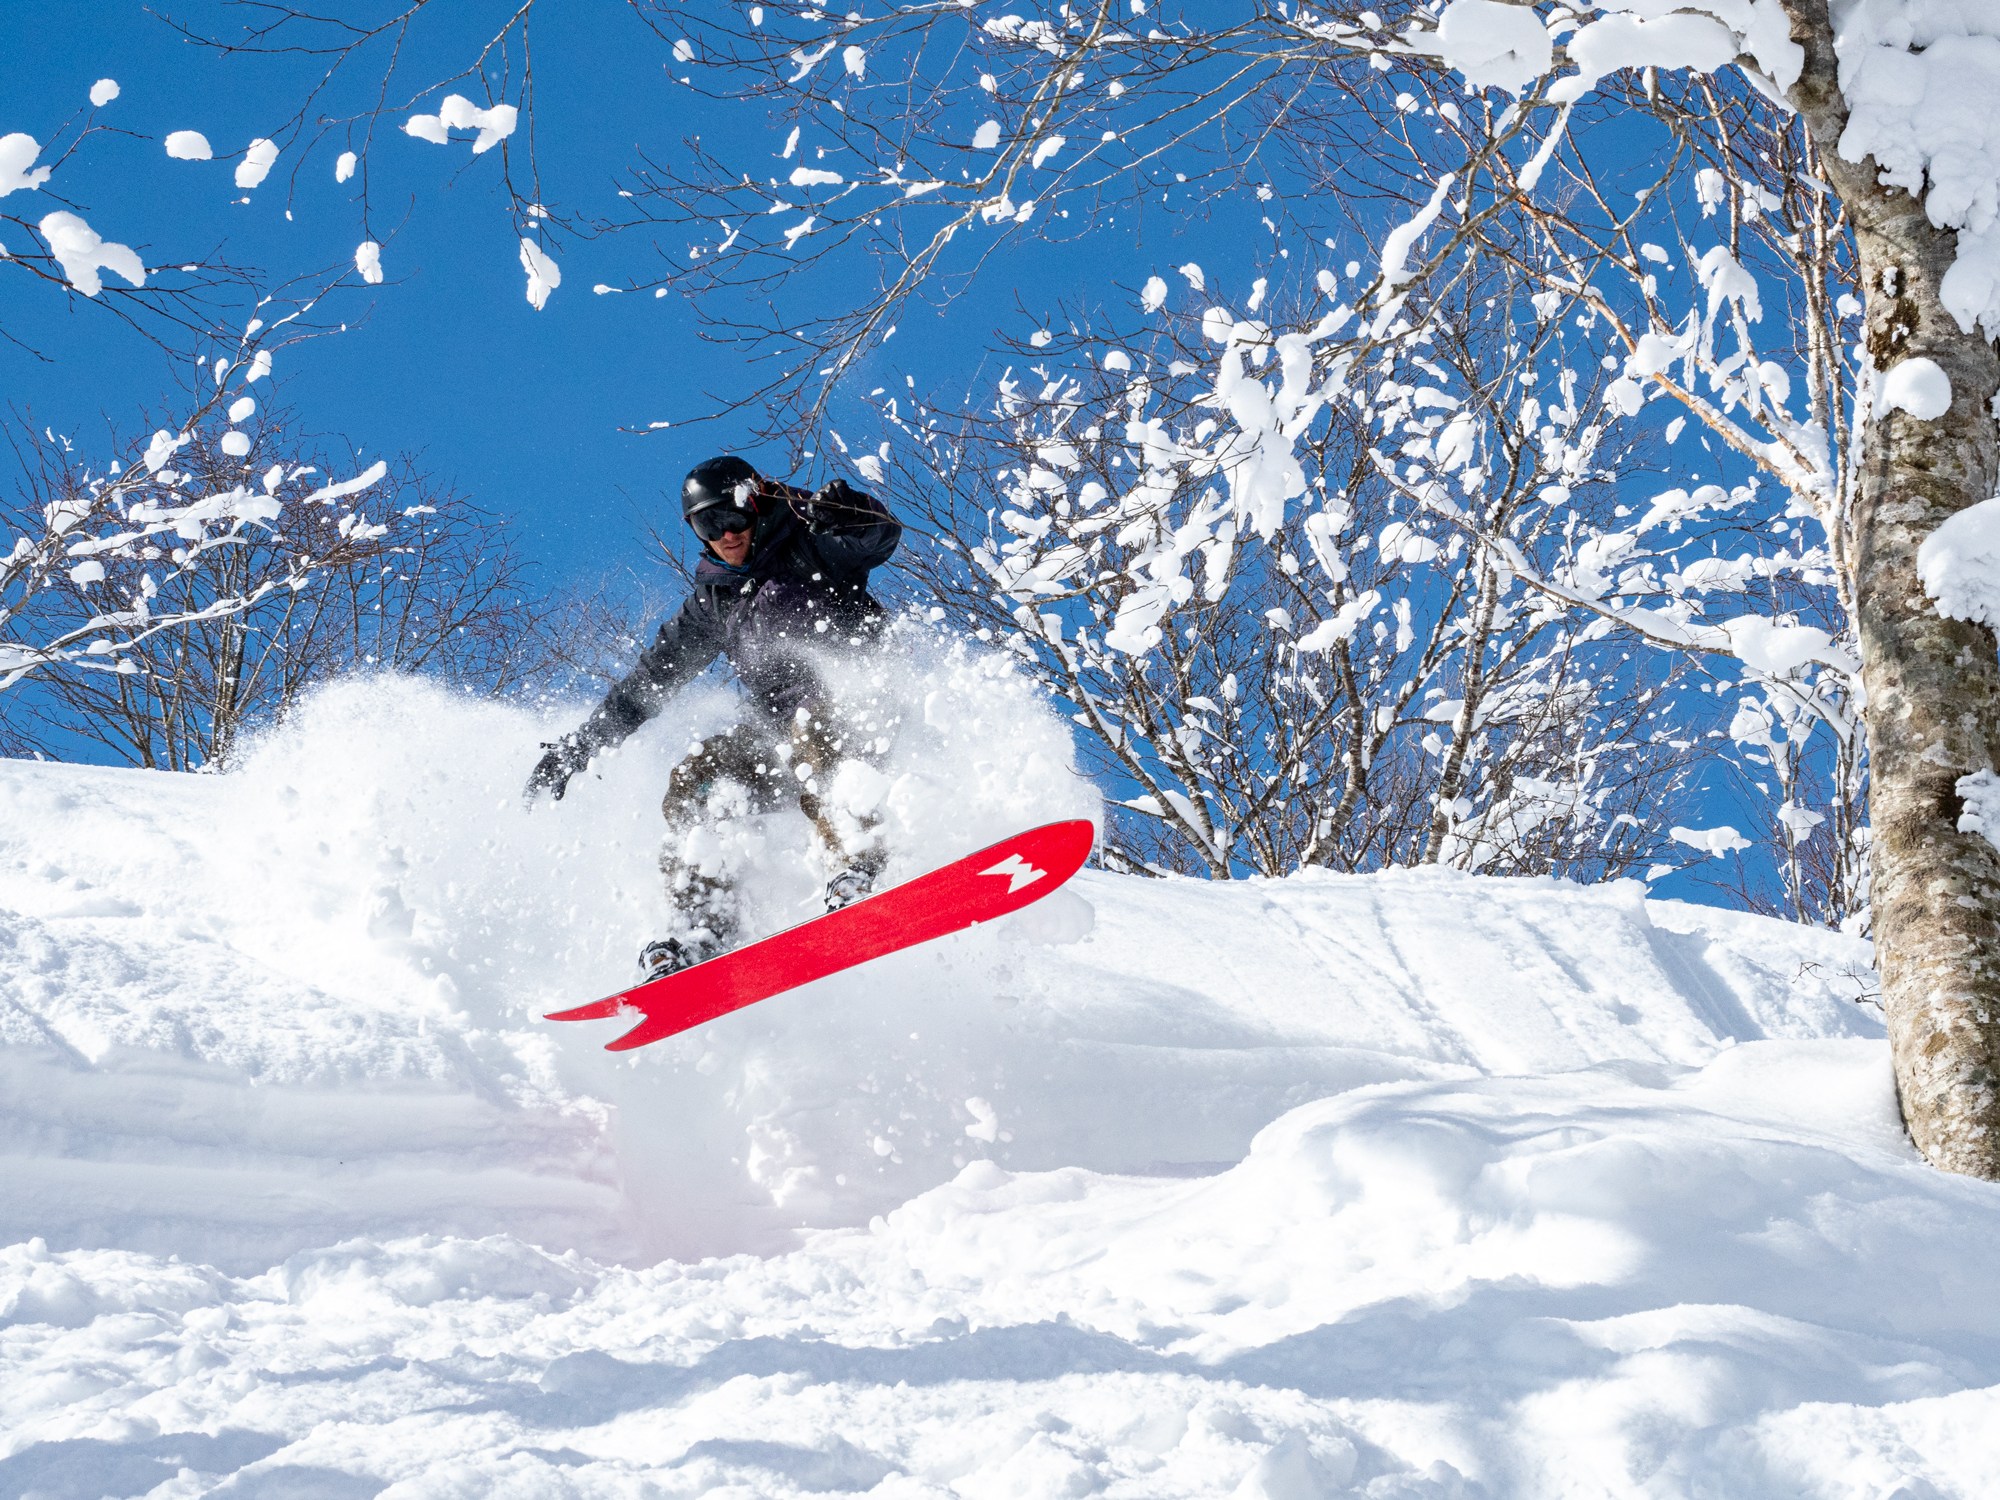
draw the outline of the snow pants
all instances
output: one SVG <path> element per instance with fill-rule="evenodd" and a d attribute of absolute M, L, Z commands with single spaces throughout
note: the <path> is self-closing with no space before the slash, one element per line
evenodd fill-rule
<path fill-rule="evenodd" d="M 835 768 L 850 755 L 830 712 L 807 710 L 783 727 L 744 723 L 707 739 L 671 771 L 662 809 L 670 831 L 660 858 L 670 904 L 676 912 L 679 940 L 715 953 L 736 943 L 740 921 L 728 859 L 719 849 L 725 838 L 713 839 L 715 848 L 704 851 L 693 837 L 699 830 L 724 835 L 731 819 L 771 812 L 791 801 L 805 814 L 834 871 L 857 868 L 876 876 L 886 864 L 888 854 L 874 834 L 876 818 L 838 820 L 823 796 Z"/>

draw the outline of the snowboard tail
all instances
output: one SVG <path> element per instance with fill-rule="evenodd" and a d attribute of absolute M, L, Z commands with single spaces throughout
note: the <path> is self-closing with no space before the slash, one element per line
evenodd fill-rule
<path fill-rule="evenodd" d="M 579 1021 L 638 1015 L 640 1023 L 607 1045 L 607 1050 L 624 1052 L 670 1036 L 779 993 L 893 952 L 939 938 L 1020 910 L 1064 884 L 1088 860 L 1095 832 L 1088 820 L 1070 820 L 1034 828 L 859 901 L 713 959 L 588 1004 L 547 1015 L 550 1021 Z"/>

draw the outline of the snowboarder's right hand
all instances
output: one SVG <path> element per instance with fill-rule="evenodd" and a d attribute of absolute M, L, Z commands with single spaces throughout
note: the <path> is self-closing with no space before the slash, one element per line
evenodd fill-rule
<path fill-rule="evenodd" d="M 532 809 L 542 792 L 549 792 L 552 801 L 560 801 L 571 778 L 588 764 L 589 754 L 570 737 L 544 744 L 544 754 L 531 773 L 523 793 L 523 805 Z"/>
<path fill-rule="evenodd" d="M 851 529 L 851 523 L 842 523 L 842 515 L 869 515 L 867 508 L 858 503 L 861 498 L 843 479 L 834 479 L 804 499 L 795 501 L 793 508 L 810 532 L 816 535 L 829 530 Z"/>

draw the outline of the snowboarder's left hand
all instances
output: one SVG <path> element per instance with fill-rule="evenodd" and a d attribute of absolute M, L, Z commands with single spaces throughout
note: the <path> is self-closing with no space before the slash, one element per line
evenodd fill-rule
<path fill-rule="evenodd" d="M 549 792 L 552 801 L 561 801 L 570 779 L 587 765 L 590 757 L 574 739 L 567 737 L 544 745 L 544 754 L 533 769 L 523 792 L 523 806 L 531 809 L 543 792 Z"/>
<path fill-rule="evenodd" d="M 841 515 L 858 512 L 866 514 L 866 508 L 858 503 L 859 497 L 844 479 L 834 479 L 807 498 L 795 505 L 796 512 L 811 532 L 816 534 L 841 526 Z"/>

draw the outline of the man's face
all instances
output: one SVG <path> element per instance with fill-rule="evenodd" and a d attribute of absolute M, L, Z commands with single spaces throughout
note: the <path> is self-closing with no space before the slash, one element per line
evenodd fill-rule
<path fill-rule="evenodd" d="M 748 530 L 725 533 L 709 544 L 722 561 L 732 566 L 741 566 L 748 556 L 752 545 L 752 533 Z"/>

